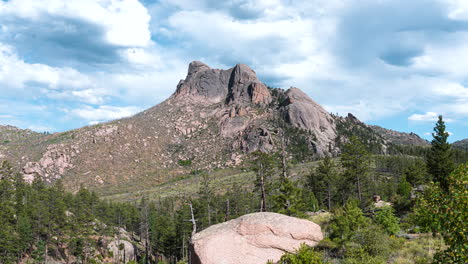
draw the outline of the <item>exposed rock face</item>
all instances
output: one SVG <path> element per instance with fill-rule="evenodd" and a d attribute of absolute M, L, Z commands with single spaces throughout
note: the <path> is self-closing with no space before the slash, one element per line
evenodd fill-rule
<path fill-rule="evenodd" d="M 307 130 L 313 133 L 317 140 L 317 149 L 321 155 L 328 149 L 330 144 L 333 143 L 336 136 L 336 128 L 334 120 L 329 113 L 298 88 L 290 88 L 286 93 L 287 98 L 285 104 L 285 120 L 295 126 Z"/>
<path fill-rule="evenodd" d="M 337 155 L 352 133 L 366 135 L 363 141 L 367 144 L 374 142 L 384 150 L 386 142 L 370 128 L 351 115 L 345 118 L 330 115 L 304 93 L 295 87 L 288 90 L 269 88 L 258 79 L 254 71 L 246 65 L 239 64 L 227 70 L 213 69 L 201 62 L 195 61 L 189 64 L 187 77 L 179 83 L 174 94 L 163 102 L 132 117 L 60 133 L 42 134 L 10 127 L 0 127 L 0 162 L 4 159 L 10 160 L 16 169 L 22 169 L 26 180 L 31 182 L 36 175 L 51 182 L 61 178 L 66 189 L 75 191 L 82 185 L 105 195 L 123 193 L 137 193 L 153 184 L 159 185 L 183 175 L 189 175 L 191 171 L 237 166 L 249 159 L 248 154 L 255 151 L 270 153 L 280 150 L 284 141 L 289 156 L 293 156 L 298 147 L 308 147 L 307 153 L 297 158 L 302 160 L 326 154 Z M 188 166 L 181 165 L 179 161 L 188 161 Z"/>
<path fill-rule="evenodd" d="M 212 69 L 203 62 L 195 61 L 189 64 L 188 74 L 185 80 L 181 80 L 178 85 L 174 96 L 178 98 L 189 98 L 194 99 L 199 102 L 212 103 L 216 103 L 225 102 L 229 104 L 268 104 L 271 100 L 271 96 L 266 86 L 259 81 L 254 71 L 246 65 L 239 64 L 229 70 Z"/>
<path fill-rule="evenodd" d="M 47 150 L 42 157 L 38 162 L 28 162 L 23 168 L 23 176 L 25 181 L 31 183 L 37 175 L 46 181 L 51 182 L 57 179 L 60 179 L 65 172 L 67 170 L 73 167 L 73 165 L 71 162 L 71 157 L 64 151 L 63 146 L 54 145 L 50 145 Z"/>
<path fill-rule="evenodd" d="M 133 244 L 126 240 L 114 240 L 109 243 L 108 248 L 109 252 L 113 253 L 115 263 L 126 263 L 130 261 L 136 261 L 135 246 L 134 248 Z"/>
<path fill-rule="evenodd" d="M 294 252 L 303 243 L 314 247 L 323 237 L 320 226 L 310 221 L 296 218 L 274 213 L 255 213 L 246 215 L 224 223 L 212 226 L 194 235 L 191 246 L 192 264 L 254 264 L 265 263 L 269 260 L 278 261 L 285 252 Z"/>

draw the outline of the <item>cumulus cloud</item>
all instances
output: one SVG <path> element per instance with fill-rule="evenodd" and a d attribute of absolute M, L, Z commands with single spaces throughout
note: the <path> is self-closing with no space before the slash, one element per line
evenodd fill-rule
<path fill-rule="evenodd" d="M 436 120 L 432 113 L 441 113 L 455 124 L 467 123 L 468 115 L 467 74 L 468 60 L 468 6 L 464 0 L 420 0 L 414 1 L 392 0 L 373 1 L 313 0 L 230 0 L 224 1 L 202 0 L 166 0 L 154 1 L 114 0 L 13 0 L 6 2 L 0 1 L 0 71 L 0 86 L 11 99 L 21 94 L 28 105 L 37 102 L 60 109 L 66 109 L 71 116 L 59 121 L 79 124 L 116 118 L 119 107 L 146 108 L 163 100 L 173 92 L 178 81 L 185 76 L 187 64 L 193 60 L 201 60 L 214 67 L 223 68 L 230 67 L 237 63 L 248 63 L 268 85 L 279 87 L 298 86 L 328 110 L 344 115 L 351 112 L 364 121 L 377 122 L 400 116 L 411 125 L 429 123 L 422 120 Z M 101 118 L 89 119 L 90 112 L 102 114 Z M 0 115 L 10 115 L 1 111 Z M 464 133 L 454 132 L 458 136 Z"/>
<path fill-rule="evenodd" d="M 150 17 L 145 7 L 137 1 L 129 0 L 71 0 L 66 2 L 59 0 L 12 0 L 5 2 L 0 2 L 1 41 L 14 45 L 23 54 L 28 54 L 31 60 L 59 65 L 69 65 L 73 63 L 70 59 L 86 64 L 99 63 L 112 63 L 119 60 L 119 51 L 126 48 L 139 47 L 147 47 L 151 42 L 151 35 L 149 29 Z"/>
<path fill-rule="evenodd" d="M 413 121 L 431 122 L 435 122 L 437 121 L 440 114 L 439 114 L 435 112 L 427 112 L 423 114 L 413 114 L 408 117 L 408 120 Z M 453 119 L 444 117 L 443 120 L 446 122 L 451 122 L 455 121 Z"/>
<path fill-rule="evenodd" d="M 72 68 L 64 67 L 65 68 L 52 67 L 45 64 L 31 64 L 27 63 L 18 56 L 13 47 L 0 43 L 0 60 L 1 64 L 0 69 L 0 82 L 3 86 L 9 88 L 1 92 L 7 92 L 9 91 L 14 94 L 18 93 L 19 90 L 26 90 L 29 85 L 33 84 L 37 87 L 41 87 L 52 90 L 59 90 L 65 87 L 68 89 L 79 89 L 84 87 L 93 85 L 90 79 L 86 76 L 77 71 Z"/>
<path fill-rule="evenodd" d="M 98 122 L 109 120 L 117 119 L 131 116 L 143 109 L 133 106 L 120 107 L 114 106 L 102 105 L 96 108 L 88 106 L 83 107 L 82 109 L 73 109 L 72 114 L 89 121 L 90 124 L 94 124 Z"/>
<path fill-rule="evenodd" d="M 415 121 L 430 121 L 432 122 L 437 120 L 438 116 L 438 114 L 434 112 L 428 112 L 424 114 L 413 114 L 407 118 L 410 120 Z"/>

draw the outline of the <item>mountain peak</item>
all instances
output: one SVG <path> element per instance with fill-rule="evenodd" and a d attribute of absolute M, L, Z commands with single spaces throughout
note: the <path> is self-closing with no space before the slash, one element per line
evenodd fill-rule
<path fill-rule="evenodd" d="M 205 104 L 219 103 L 234 104 L 268 104 L 271 100 L 271 94 L 267 88 L 257 77 L 255 71 L 245 64 L 237 64 L 232 68 L 225 70 L 211 68 L 202 62 L 198 61 L 194 61 L 189 64 L 187 77 L 179 82 L 177 89 L 173 97 Z"/>
<path fill-rule="evenodd" d="M 188 71 L 188 75 L 192 75 L 202 71 L 208 70 L 212 69 L 209 66 L 204 63 L 200 61 L 193 61 L 189 64 Z"/>

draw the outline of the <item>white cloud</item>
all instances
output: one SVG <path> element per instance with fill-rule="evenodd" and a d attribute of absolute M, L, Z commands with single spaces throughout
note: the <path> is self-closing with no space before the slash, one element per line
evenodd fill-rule
<path fill-rule="evenodd" d="M 427 112 L 424 114 L 413 114 L 407 118 L 409 119 L 407 120 L 414 121 L 433 122 L 435 122 L 437 121 L 440 114 L 433 112 Z M 446 122 L 452 122 L 455 120 L 448 118 L 444 118 L 443 120 Z"/>
<path fill-rule="evenodd" d="M 13 47 L 0 43 L 0 83 L 4 86 L 6 86 L 11 89 L 26 89 L 29 83 L 34 82 L 38 86 L 44 86 L 52 90 L 67 87 L 67 89 L 77 89 L 92 85 L 91 80 L 85 75 L 71 68 L 61 68 L 53 67 L 43 64 L 29 64 L 20 59 L 14 50 Z"/>
<path fill-rule="evenodd" d="M 86 106 L 80 109 L 76 109 L 72 110 L 72 114 L 73 114 L 92 123 L 117 119 L 131 116 L 143 109 L 133 106 L 122 107 L 103 105 L 96 108 L 90 107 L 91 106 Z"/>
<path fill-rule="evenodd" d="M 415 121 L 436 121 L 438 117 L 438 114 L 434 112 L 428 112 L 424 114 L 414 114 L 408 117 L 408 120 Z"/>
<path fill-rule="evenodd" d="M 137 46 L 143 47 L 149 45 L 151 36 L 149 29 L 149 25 L 150 17 L 145 7 L 139 1 L 131 0 L 69 0 L 65 1 L 61 0 L 11 0 L 7 2 L 0 2 L 0 17 L 16 16 L 20 18 L 36 21 L 50 18 L 52 16 L 65 17 L 71 19 L 79 19 L 102 26 L 104 30 L 104 37 L 108 43 L 120 46 L 128 46 L 132 47 Z M 74 30 L 72 27 L 67 29 Z"/>

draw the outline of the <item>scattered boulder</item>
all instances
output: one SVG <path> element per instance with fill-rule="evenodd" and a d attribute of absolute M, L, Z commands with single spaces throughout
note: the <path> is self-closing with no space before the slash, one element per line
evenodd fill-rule
<path fill-rule="evenodd" d="M 194 235 L 192 239 L 191 248 L 191 263 L 196 264 L 254 264 L 265 263 L 269 260 L 278 261 L 285 252 L 294 252 L 303 243 L 310 246 L 315 246 L 319 241 L 323 239 L 323 234 L 319 225 L 307 220 L 274 213 L 252 213 L 230 221 L 212 226 Z"/>
<path fill-rule="evenodd" d="M 374 204 L 372 205 L 376 208 L 380 208 L 388 206 L 392 206 L 392 203 L 381 200 L 381 197 L 378 195 L 374 195 L 373 198 Z"/>
<path fill-rule="evenodd" d="M 108 248 L 109 252 L 112 252 L 115 262 L 116 263 L 126 263 L 130 261 L 135 261 L 136 259 L 135 248 L 133 244 L 126 240 L 114 240 L 109 243 Z"/>

